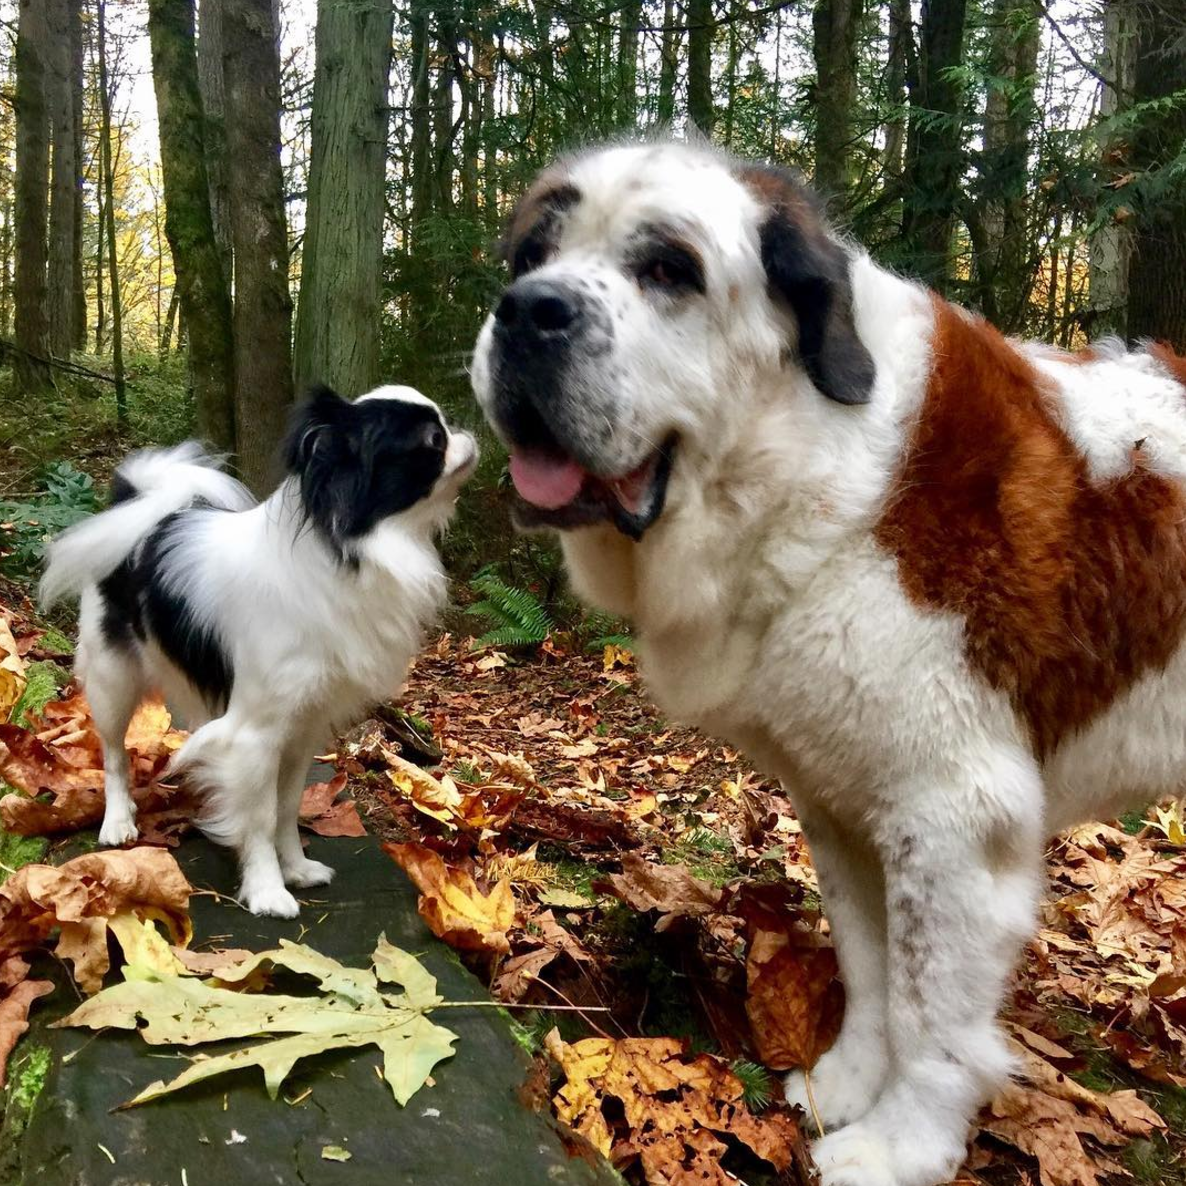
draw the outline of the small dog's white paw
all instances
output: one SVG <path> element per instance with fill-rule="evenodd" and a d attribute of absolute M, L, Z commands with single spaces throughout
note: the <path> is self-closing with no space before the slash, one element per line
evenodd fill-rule
<path fill-rule="evenodd" d="M 249 912 L 256 915 L 286 918 L 294 918 L 298 916 L 300 907 L 296 899 L 285 887 L 282 882 L 244 883 L 240 891 L 240 900 Z"/>
<path fill-rule="evenodd" d="M 299 862 L 293 862 L 283 867 L 283 873 L 286 884 L 300 888 L 305 888 L 330 884 L 335 875 L 335 870 L 327 864 L 303 857 Z"/>
<path fill-rule="evenodd" d="M 783 1082 L 786 1101 L 803 1109 L 808 1123 L 814 1125 L 815 1114 L 811 1106 L 812 1097 L 826 1131 L 838 1129 L 859 1119 L 872 1109 L 883 1087 L 885 1077 L 878 1060 L 868 1052 L 863 1060 L 850 1059 L 839 1045 L 822 1055 L 810 1073 L 811 1097 L 808 1093 L 806 1078 L 802 1071 L 792 1071 Z"/>
<path fill-rule="evenodd" d="M 812 1154 L 820 1175 L 821 1186 L 902 1186 L 894 1170 L 892 1149 L 880 1136 L 859 1121 L 822 1138 L 812 1145 Z"/>
<path fill-rule="evenodd" d="M 139 835 L 134 812 L 109 810 L 105 815 L 98 836 L 99 845 L 105 847 L 118 847 L 136 840 Z"/>

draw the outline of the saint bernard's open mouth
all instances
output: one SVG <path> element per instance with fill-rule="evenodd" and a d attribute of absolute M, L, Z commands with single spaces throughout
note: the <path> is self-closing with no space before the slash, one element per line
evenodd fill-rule
<path fill-rule="evenodd" d="M 511 451 L 510 472 L 519 500 L 514 510 L 516 522 L 521 528 L 546 527 L 566 529 L 608 522 L 630 538 L 638 540 L 662 512 L 677 442 L 674 434 L 638 466 L 619 477 L 601 478 L 584 469 L 578 462 L 558 450 L 521 448 Z"/>

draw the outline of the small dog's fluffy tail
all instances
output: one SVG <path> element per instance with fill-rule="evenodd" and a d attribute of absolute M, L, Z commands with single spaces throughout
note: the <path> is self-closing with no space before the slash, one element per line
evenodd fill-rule
<path fill-rule="evenodd" d="M 64 531 L 49 547 L 46 568 L 40 584 L 40 600 L 47 607 L 66 596 L 77 596 L 87 586 L 107 578 L 162 519 L 199 501 L 220 509 L 244 510 L 256 502 L 244 485 L 220 469 L 222 458 L 207 454 L 198 442 L 187 442 L 172 448 L 143 450 L 129 456 L 117 470 L 113 480 L 113 503 L 108 509 Z"/>

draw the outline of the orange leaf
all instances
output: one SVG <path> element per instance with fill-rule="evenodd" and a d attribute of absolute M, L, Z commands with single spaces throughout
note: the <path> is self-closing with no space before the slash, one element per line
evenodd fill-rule
<path fill-rule="evenodd" d="M 507 933 L 515 921 L 515 901 L 509 880 L 501 880 L 488 895 L 481 892 L 471 877 L 462 870 L 447 866 L 437 853 L 423 845 L 387 843 L 383 848 L 408 875 L 421 894 L 418 904 L 419 912 L 435 935 L 456 948 L 506 955 L 511 951 Z"/>

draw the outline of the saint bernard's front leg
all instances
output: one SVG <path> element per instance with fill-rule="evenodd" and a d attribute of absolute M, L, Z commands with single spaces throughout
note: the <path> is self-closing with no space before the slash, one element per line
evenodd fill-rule
<path fill-rule="evenodd" d="M 880 1098 L 864 1116 L 817 1141 L 814 1152 L 824 1186 L 934 1186 L 953 1177 L 964 1157 L 969 1129 L 977 1110 L 1005 1082 L 1012 1062 L 995 1018 L 1018 948 L 1031 931 L 1041 882 L 1041 785 L 1033 761 L 1020 754 L 1000 753 L 951 762 L 944 775 L 912 780 L 889 795 L 875 836 L 885 876 L 887 939 L 886 1027 L 891 1061 Z"/>

